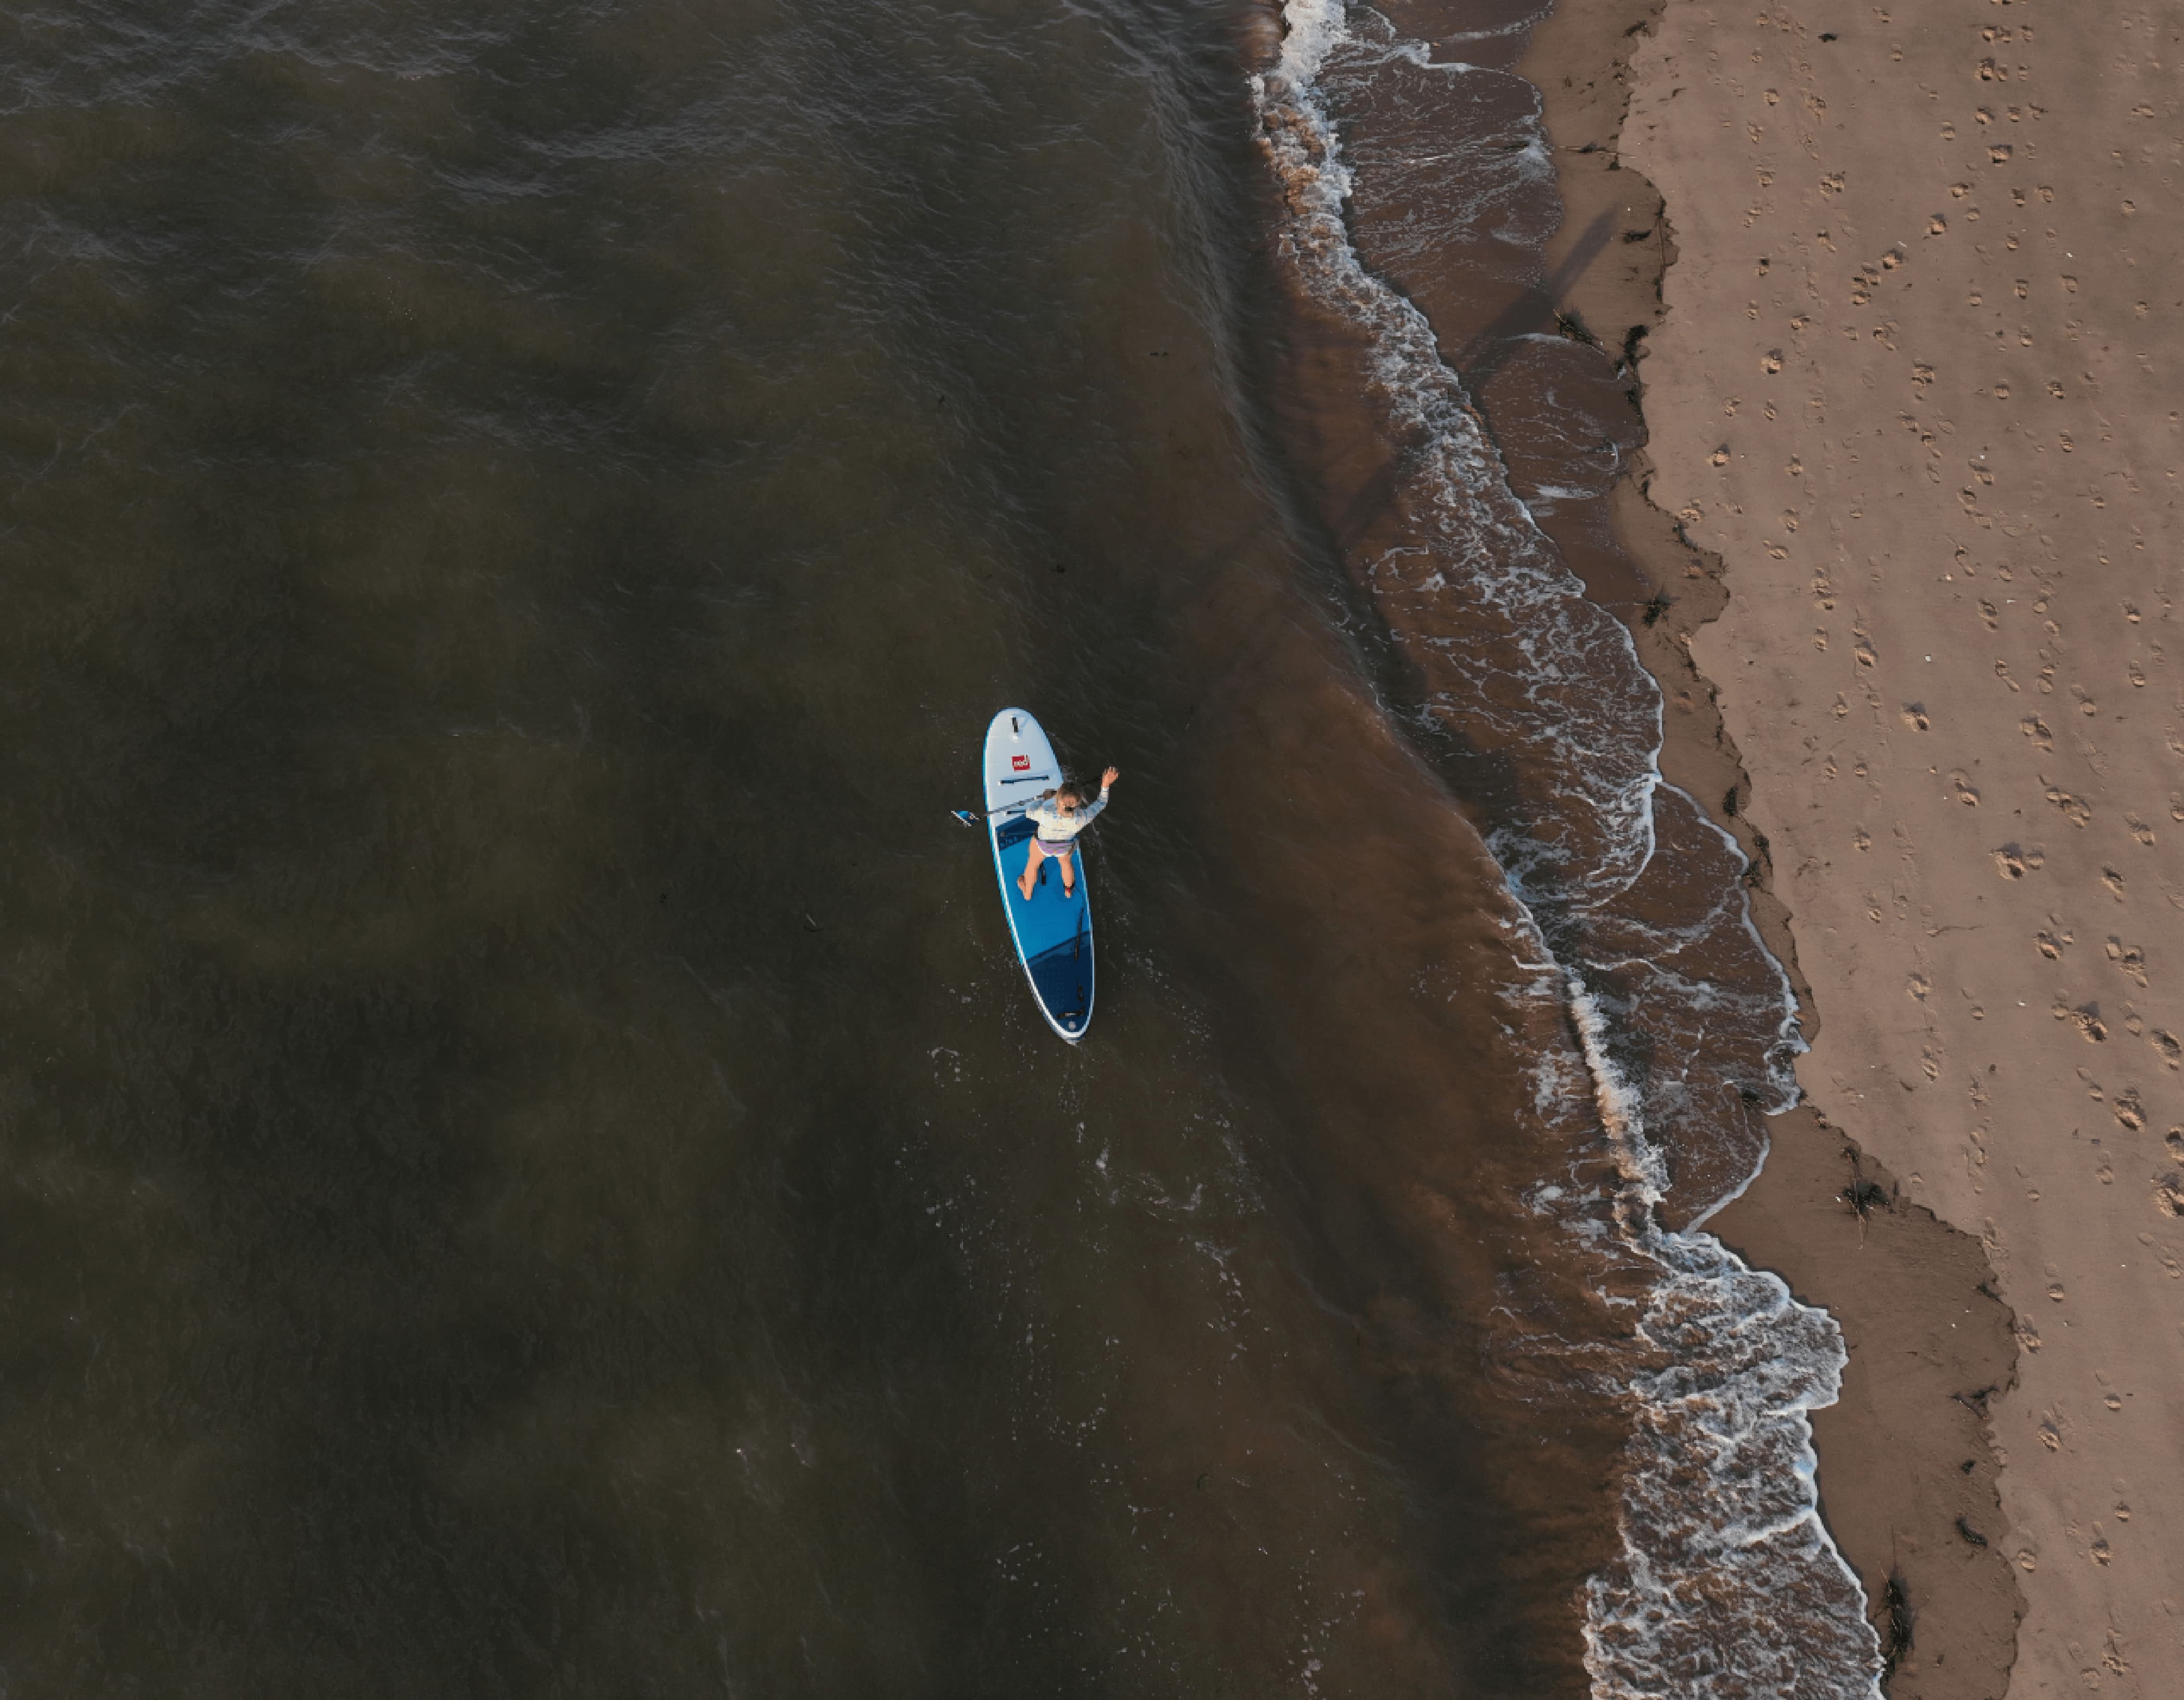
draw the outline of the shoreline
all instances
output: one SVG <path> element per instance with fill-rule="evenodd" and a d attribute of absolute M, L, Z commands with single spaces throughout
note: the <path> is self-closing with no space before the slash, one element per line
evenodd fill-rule
<path fill-rule="evenodd" d="M 1867 1582 L 1901 1572 L 1906 1631 L 1892 1696 L 2168 1694 L 2184 1689 L 2183 1567 L 2164 1533 L 2183 1508 L 2171 1414 L 2184 1395 L 2176 1310 L 2184 1148 L 2170 986 L 2184 925 L 2158 846 L 2179 829 L 2177 687 L 2162 675 L 2173 586 L 2177 418 L 2159 375 L 2176 355 L 2176 198 L 2161 165 L 2176 21 L 2114 17 L 2049 34 L 2050 14 L 1954 0 L 1897 26 L 1881 14 L 1731 14 L 1673 0 L 1636 46 L 1618 151 L 1661 186 L 1678 248 L 1645 367 L 1652 496 L 1718 569 L 1724 607 L 1691 641 L 1749 781 L 1731 830 L 1763 838 L 1814 1025 L 1797 1071 L 1808 1100 L 1752 1190 L 1714 1226 L 1836 1314 L 1853 1347 L 1841 1404 L 1816 1416 L 1823 1511 Z M 1891 1240 L 1942 1298 L 1984 1267 L 1980 1325 L 1936 1358 L 1936 1303 L 1911 1308 L 1872 1264 Z M 1825 1175 L 1832 1160 L 1855 1197 L 1878 1200 L 1854 1252 Z M 1937 1436 L 1954 1432 L 1973 1470 L 1954 1482 Z"/>
<path fill-rule="evenodd" d="M 1953 1700 L 2003 1695 L 2010 1681 L 2021 1603 L 1996 1484 L 2005 1455 L 1989 1429 L 1989 1403 L 2013 1390 L 2017 1341 L 1981 1236 L 1939 1218 L 1922 1196 L 1814 1107 L 1804 1068 L 1807 1102 L 1766 1119 L 1764 1159 L 1703 1225 L 1750 1266 L 1780 1275 L 1797 1300 L 1830 1312 L 1848 1353 L 1838 1399 L 1808 1414 L 1818 1462 L 1819 1513 L 1846 1567 L 1858 1578 L 1892 1696 Z M 1712 548 L 1686 507 L 1659 502 L 1655 382 L 1673 371 L 1658 359 L 1666 279 L 1710 260 L 1647 177 L 1626 163 L 1628 110 L 1665 0 L 1563 0 L 1502 63 L 1539 92 L 1563 215 L 1528 284 L 1474 255 L 1396 283 L 1430 318 L 1444 362 L 1455 370 L 1481 353 L 1488 364 L 1465 384 L 1505 460 L 1510 451 L 1496 425 L 1497 344 L 1559 335 L 1620 358 L 1635 427 L 1620 443 L 1620 472 L 1594 497 L 1535 505 L 1532 518 L 1584 583 L 1588 598 L 1624 626 L 1663 697 L 1658 771 L 1742 852 L 1752 925 L 1794 992 L 1803 1034 L 1815 1042 L 1838 1005 L 1807 979 L 1795 907 L 1778 892 L 1780 831 L 1758 803 L 1767 787 L 1789 785 L 1779 769 L 1750 775 L 1716 680 L 1693 653 L 1733 603 L 1735 552 Z M 1314 499 L 1346 558 L 1365 548 L 1379 499 L 1373 427 L 1344 419 L 1347 395 L 1323 372 L 1300 383 L 1332 411 L 1288 422 L 1319 483 Z M 1404 11 L 1401 28 L 1429 38 L 1454 25 L 1437 11 Z M 1684 1186 L 1664 1202 L 1671 1226 L 1708 1193 Z M 1279 26 L 1262 38 L 1271 58 Z"/>
<path fill-rule="evenodd" d="M 1437 803 L 1503 845 L 1497 876 L 1517 899 L 1529 975 L 1561 960 L 1583 969 L 1502 987 L 1497 997 L 1552 998 L 1566 1041 L 1537 1053 L 1535 1105 L 1567 1104 L 1589 1125 L 1567 1188 L 1535 1169 L 1529 1202 L 1563 1236 L 1535 1271 L 1574 1273 L 1590 1322 L 1545 1331 L 1576 1362 L 1593 1325 L 1606 1324 L 1616 1391 L 1585 1375 L 1556 1387 L 1549 1408 L 1591 1386 L 1620 1410 L 1618 1445 L 1591 1490 L 1616 1531 L 1613 1551 L 1581 1553 L 1552 1537 L 1540 1556 L 1566 1578 L 1553 1598 L 1573 1680 L 1551 1692 L 1641 1693 L 1732 1664 L 1752 1694 L 1774 1692 L 1795 1670 L 1827 1671 L 1827 1693 L 1860 1694 L 1880 1648 L 1854 1577 L 1827 1536 L 1813 1496 L 1808 1409 L 1835 1395 L 1843 1358 L 1835 1325 L 1713 1241 L 1680 1235 L 1675 1224 L 1744 1186 L 1766 1142 L 1753 1106 L 1786 1100 L 1787 980 L 1746 920 L 1741 858 L 1685 793 L 1658 789 L 1658 769 L 1657 692 L 1615 618 L 1563 559 L 1519 491 L 1529 488 L 1583 539 L 1596 569 L 1621 560 L 1606 536 L 1605 499 L 1640 422 L 1609 356 L 1552 334 L 1535 261 L 1560 213 L 1536 139 L 1536 90 L 1502 65 L 1411 83 L 1412 50 L 1362 60 L 1371 92 L 1338 68 L 1331 98 L 1372 114 L 1338 140 L 1318 81 L 1327 13 L 1305 8 L 1304 98 L 1265 107 L 1293 289 L 1277 407 L 1305 502 L 1348 582 L 1382 705 L 1439 780 Z M 1466 148 L 1513 225 L 1462 224 L 1422 274 L 1375 277 L 1370 253 L 1388 239 L 1404 272 L 1412 218 L 1432 211 L 1352 160 L 1401 161 L 1414 143 L 1441 179 Z M 1479 390 L 1453 375 L 1464 348 L 1486 359 Z M 1530 845 L 1546 882 L 1527 894 L 1518 874 Z M 1424 103 L 1382 102 L 1382 70 Z M 1538 666 L 1543 640 L 1580 667 Z M 1646 1053 L 1665 1044 L 1677 1062 L 1657 1072 Z M 1705 1000 L 1676 990 L 1689 975 L 1704 976 Z"/>
<path fill-rule="evenodd" d="M 1983 1415 L 1989 1397 L 2014 1381 L 2014 1341 L 1980 1242 L 1903 1196 L 1902 1185 L 1808 1102 L 1771 1119 L 1769 1152 L 1757 1175 L 1704 1225 L 1753 1266 L 1780 1274 L 1797 1297 L 1834 1316 L 1849 1354 L 1840 1399 L 1812 1413 L 1822 1518 L 1864 1590 L 1894 1700 L 1984 1700 L 2007 1690 L 2020 1608 L 2014 1573 L 2000 1551 L 1997 1454 Z M 1664 317 L 1664 285 L 1690 243 L 1652 181 L 1625 161 L 1623 142 L 1637 57 L 1656 32 L 1668 0 L 1558 0 L 1514 69 L 1539 87 L 1566 216 L 1544 257 L 1558 316 L 1627 354 L 1649 436 L 1607 499 L 1612 533 L 1642 582 L 1592 586 L 1596 600 L 1652 614 L 1624 620 L 1665 697 L 1661 769 L 1734 836 L 1759 875 L 1749 890 L 1755 925 L 1791 980 L 1808 1042 L 1828 1019 L 1799 959 L 1795 916 L 1776 890 L 1773 842 L 1749 813 L 1756 784 L 1691 646 L 1730 602 L 1724 558 L 1692 542 L 1683 521 L 1653 500 L 1653 386 L 1663 373 L 1653 338 Z M 1984 1550 L 1966 1537 L 1986 1530 Z"/>

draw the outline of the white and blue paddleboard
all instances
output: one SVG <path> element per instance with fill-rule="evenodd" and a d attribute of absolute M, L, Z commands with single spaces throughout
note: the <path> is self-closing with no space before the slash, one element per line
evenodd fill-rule
<path fill-rule="evenodd" d="M 1011 708 L 994 716 L 986 736 L 983 761 L 985 803 L 992 847 L 1013 941 L 1042 1013 L 1057 1035 L 1075 1044 L 1089 1026 L 1095 997 L 1093 936 L 1082 847 L 1074 857 L 1075 891 L 1065 897 L 1056 862 L 1044 859 L 1028 902 L 1017 887 L 1029 853 L 1026 842 L 1036 830 L 1020 811 L 1045 792 L 1060 786 L 1062 776 L 1046 736 L 1031 714 Z"/>

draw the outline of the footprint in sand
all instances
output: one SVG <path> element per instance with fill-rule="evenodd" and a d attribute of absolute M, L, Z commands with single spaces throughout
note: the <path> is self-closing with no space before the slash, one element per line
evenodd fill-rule
<path fill-rule="evenodd" d="M 2073 934 L 2067 930 L 2051 926 L 2035 934 L 2035 947 L 2042 955 L 2052 960 L 2059 960 L 2062 952 L 2075 942 Z"/>
<path fill-rule="evenodd" d="M 2108 958 L 2143 989 L 2148 984 L 2143 948 L 2125 946 L 2117 936 L 2110 935 L 2104 947 Z"/>
<path fill-rule="evenodd" d="M 2105 1042 L 2109 1031 L 2100 1017 L 2097 1003 L 2075 1008 L 2059 1001 L 2052 1009 L 2055 1019 L 2072 1023 L 2088 1042 Z"/>
<path fill-rule="evenodd" d="M 2092 814 L 2092 807 L 2081 798 L 2051 785 L 2044 793 L 2047 799 L 2070 819 L 2074 825 L 2082 829 L 2088 824 Z"/>
<path fill-rule="evenodd" d="M 1971 807 L 1978 807 L 1980 801 L 1980 793 L 1970 783 L 1968 775 L 1960 770 L 1953 770 L 1949 776 L 1954 797 L 1960 803 Z"/>
<path fill-rule="evenodd" d="M 2125 879 L 2120 874 L 2111 867 L 2104 867 L 2102 873 L 2100 882 L 2117 901 L 2121 902 L 2125 899 Z"/>
<path fill-rule="evenodd" d="M 1992 851 L 1991 854 L 2001 875 L 2010 880 L 2022 879 L 2028 871 L 2036 871 L 2044 866 L 2044 853 L 2038 847 L 2025 849 L 2014 842 Z"/>
<path fill-rule="evenodd" d="M 1922 704 L 1914 703 L 1904 705 L 1901 712 L 1901 719 L 1906 726 L 1922 732 L 1930 730 L 1930 721 Z"/>

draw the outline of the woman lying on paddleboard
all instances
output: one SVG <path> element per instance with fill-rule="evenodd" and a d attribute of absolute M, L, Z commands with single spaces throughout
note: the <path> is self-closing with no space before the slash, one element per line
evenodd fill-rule
<path fill-rule="evenodd" d="M 1120 774 L 1112 765 L 1105 770 L 1097 798 L 1087 800 L 1083 786 L 1073 782 L 1045 793 L 1025 809 L 1025 817 L 1034 824 L 1037 831 L 1028 842 L 1028 858 L 1017 888 L 1027 901 L 1030 901 L 1042 861 L 1051 858 L 1059 863 L 1064 897 L 1073 894 L 1075 883 L 1074 839 L 1107 804 L 1109 790 Z"/>

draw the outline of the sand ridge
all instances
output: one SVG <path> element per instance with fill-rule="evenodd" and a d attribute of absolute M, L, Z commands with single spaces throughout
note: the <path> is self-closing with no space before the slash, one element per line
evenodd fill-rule
<path fill-rule="evenodd" d="M 1637 53 L 1620 153 L 1664 194 L 1676 254 L 1643 369 L 1655 501 L 1725 564 L 1729 607 L 1691 645 L 1752 778 L 1744 817 L 1767 841 L 1819 1028 L 1799 1072 L 1816 1108 L 1899 1177 L 1905 1195 L 1981 1240 L 2017 1322 L 2016 1382 L 1988 1399 L 2008 1526 L 1963 1532 L 2014 1564 L 2025 1600 L 2011 1695 L 2184 1693 L 2184 691 L 2171 600 L 2184 423 L 2166 388 L 2184 329 L 2176 183 L 2184 9 L 2086 11 L 2014 0 L 1761 8 L 1672 0 Z M 1924 1656 L 1916 1636 L 1895 1692 Z"/>

